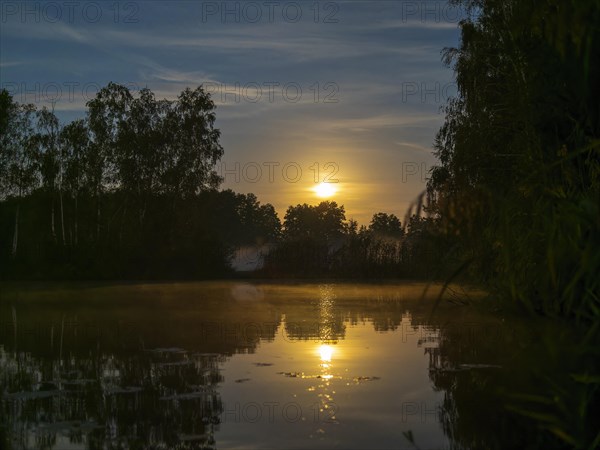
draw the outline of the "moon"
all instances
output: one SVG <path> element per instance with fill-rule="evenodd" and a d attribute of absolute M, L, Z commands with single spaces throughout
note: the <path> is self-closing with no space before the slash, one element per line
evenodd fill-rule
<path fill-rule="evenodd" d="M 337 189 L 334 183 L 330 183 L 322 182 L 318 184 L 313 188 L 313 189 L 317 196 L 323 198 L 325 198 L 333 196 L 337 191 Z"/>
<path fill-rule="evenodd" d="M 322 344 L 318 349 L 319 354 L 321 361 L 327 362 L 331 362 L 332 357 L 334 352 L 334 348 L 330 345 L 326 344 Z"/>

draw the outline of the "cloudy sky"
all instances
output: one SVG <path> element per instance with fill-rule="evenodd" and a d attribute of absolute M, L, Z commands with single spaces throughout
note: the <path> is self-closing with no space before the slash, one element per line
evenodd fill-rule
<path fill-rule="evenodd" d="M 441 64 L 441 49 L 457 45 L 459 12 L 444 2 L 364 1 L 261 1 L 213 2 L 203 1 L 61 2 L 0 2 L 0 82 L 18 101 L 49 105 L 52 100 L 63 122 L 84 116 L 85 102 L 110 81 L 128 85 L 133 91 L 148 86 L 159 97 L 173 99 L 182 89 L 203 84 L 212 94 L 217 106 L 217 125 L 221 131 L 225 155 L 218 169 L 227 179 L 222 187 L 245 193 L 254 192 L 262 203 L 272 202 L 282 219 L 289 204 L 305 203 L 315 204 L 323 200 L 314 191 L 317 182 L 329 181 L 335 191 L 329 198 L 345 206 L 347 215 L 367 225 L 373 213 L 383 211 L 403 216 L 410 202 L 424 189 L 427 170 L 436 162 L 432 154 L 433 137 L 442 122 L 445 100 L 456 93 L 451 71 Z"/>

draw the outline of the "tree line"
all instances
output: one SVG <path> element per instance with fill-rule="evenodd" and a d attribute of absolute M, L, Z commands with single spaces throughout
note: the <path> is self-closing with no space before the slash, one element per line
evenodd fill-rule
<path fill-rule="evenodd" d="M 451 244 L 444 259 L 453 265 L 451 274 L 479 282 L 500 300 L 501 309 L 514 309 L 531 317 L 540 315 L 568 322 L 573 334 L 562 334 L 561 344 L 543 342 L 548 355 L 561 355 L 562 346 L 569 346 L 569 357 L 558 356 L 555 371 L 545 372 L 536 367 L 533 379 L 540 380 L 541 394 L 534 396 L 522 389 L 506 401 L 510 409 L 520 414 L 520 422 L 531 420 L 540 432 L 536 448 L 598 448 L 600 437 L 597 426 L 600 415 L 600 378 L 596 362 L 600 335 L 600 28 L 600 3 L 595 0 L 564 1 L 556 0 L 451 0 L 453 4 L 462 6 L 468 15 L 460 24 L 460 46 L 443 51 L 445 62 L 454 69 L 459 94 L 446 105 L 446 119 L 434 142 L 439 165 L 432 169 L 428 183 L 429 211 L 437 218 L 439 229 Z M 450 380 L 456 388 L 451 397 L 468 399 L 474 385 L 472 377 L 463 386 L 454 379 Z M 443 424 L 451 431 L 465 425 L 454 417 Z M 489 378 L 479 385 L 494 386 Z"/>
<path fill-rule="evenodd" d="M 435 219 L 414 214 L 406 218 L 403 225 L 396 215 L 381 212 L 374 214 L 368 226 L 358 224 L 354 219 L 346 219 L 344 207 L 333 201 L 324 201 L 317 205 L 300 204 L 288 208 L 284 218 L 282 238 L 277 246 L 265 257 L 265 266 L 260 274 L 272 276 L 366 278 L 441 278 L 445 272 L 440 260 L 446 245 L 444 237 L 437 232 Z"/>
<path fill-rule="evenodd" d="M 169 278 L 211 278 L 231 275 L 230 258 L 236 248 L 245 245 L 277 244 L 259 275 L 283 277 L 298 276 L 399 276 L 427 272 L 417 254 L 426 220 L 415 216 L 405 228 L 394 214 L 377 213 L 368 227 L 359 228 L 354 220 L 346 220 L 344 207 L 332 202 L 289 206 L 282 224 L 272 204 L 261 204 L 253 193 L 243 194 L 218 189 L 222 181 L 214 168 L 224 153 L 220 143 L 220 132 L 215 126 L 215 105 L 204 88 L 186 89 L 174 100 L 160 100 L 147 88 L 134 95 L 124 86 L 110 83 L 88 102 L 85 117 L 63 125 L 51 109 L 15 102 L 6 90 L 0 91 L 0 259 L 2 278 L 56 279 Z"/>
<path fill-rule="evenodd" d="M 202 87 L 184 90 L 174 101 L 156 99 L 152 91 L 143 88 L 136 97 L 125 87 L 110 82 L 88 103 L 85 117 L 62 126 L 52 110 L 16 103 L 4 89 L 0 94 L 1 257 L 4 277 L 42 278 L 207 277 L 219 275 L 227 270 L 228 246 L 259 236 L 269 239 L 276 237 L 280 225 L 272 205 L 261 205 L 255 196 L 216 190 L 221 181 L 214 168 L 224 152 L 219 142 L 220 132 L 215 126 L 215 105 Z"/>
<path fill-rule="evenodd" d="M 447 104 L 445 122 L 437 135 L 435 147 L 440 164 L 432 170 L 428 185 L 432 213 L 440 219 L 440 228 L 455 244 L 452 248 L 457 271 L 486 284 L 495 292 L 536 313 L 566 316 L 597 323 L 600 316 L 600 140 L 600 3 L 590 0 L 567 3 L 553 0 L 531 2 L 495 0 L 452 0 L 467 11 L 467 18 L 460 23 L 461 40 L 460 47 L 444 49 L 444 61 L 454 69 L 459 95 Z"/>

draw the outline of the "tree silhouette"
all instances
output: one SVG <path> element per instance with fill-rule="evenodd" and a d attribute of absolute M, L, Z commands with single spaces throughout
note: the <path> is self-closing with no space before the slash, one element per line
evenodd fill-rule
<path fill-rule="evenodd" d="M 453 239 L 463 256 L 456 264 L 461 268 L 470 260 L 470 275 L 477 280 L 489 283 L 494 290 L 534 311 L 598 321 L 598 296 L 600 283 L 597 279 L 599 222 L 600 162 L 599 150 L 600 122 L 600 61 L 595 55 L 600 54 L 600 5 L 594 1 L 583 1 L 567 5 L 552 0 L 536 1 L 465 1 L 452 2 L 465 7 L 468 17 L 461 22 L 461 45 L 457 48 L 445 49 L 444 61 L 454 68 L 459 95 L 447 104 L 445 122 L 437 136 L 435 146 L 440 165 L 432 170 L 428 190 L 435 203 L 433 212 L 442 219 L 441 226 Z"/>

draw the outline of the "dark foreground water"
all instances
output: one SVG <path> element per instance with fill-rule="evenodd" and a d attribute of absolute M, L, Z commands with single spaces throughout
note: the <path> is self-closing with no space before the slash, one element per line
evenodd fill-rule
<path fill-rule="evenodd" d="M 421 300 L 422 284 L 374 285 L 325 284 L 281 285 L 213 282 L 209 283 L 145 284 L 24 288 L 4 287 L 0 304 L 0 354 L 1 442 L 3 448 L 333 448 L 509 448 L 525 438 L 534 446 L 537 438 L 531 424 L 517 414 L 508 413 L 519 396 L 536 390 L 545 373 L 569 362 L 563 355 L 548 356 L 547 336 L 556 339 L 562 333 L 523 321 L 508 320 L 501 313 L 481 312 L 479 307 L 462 305 L 463 292 L 452 303 L 444 302 L 431 317 L 435 287 Z"/>

